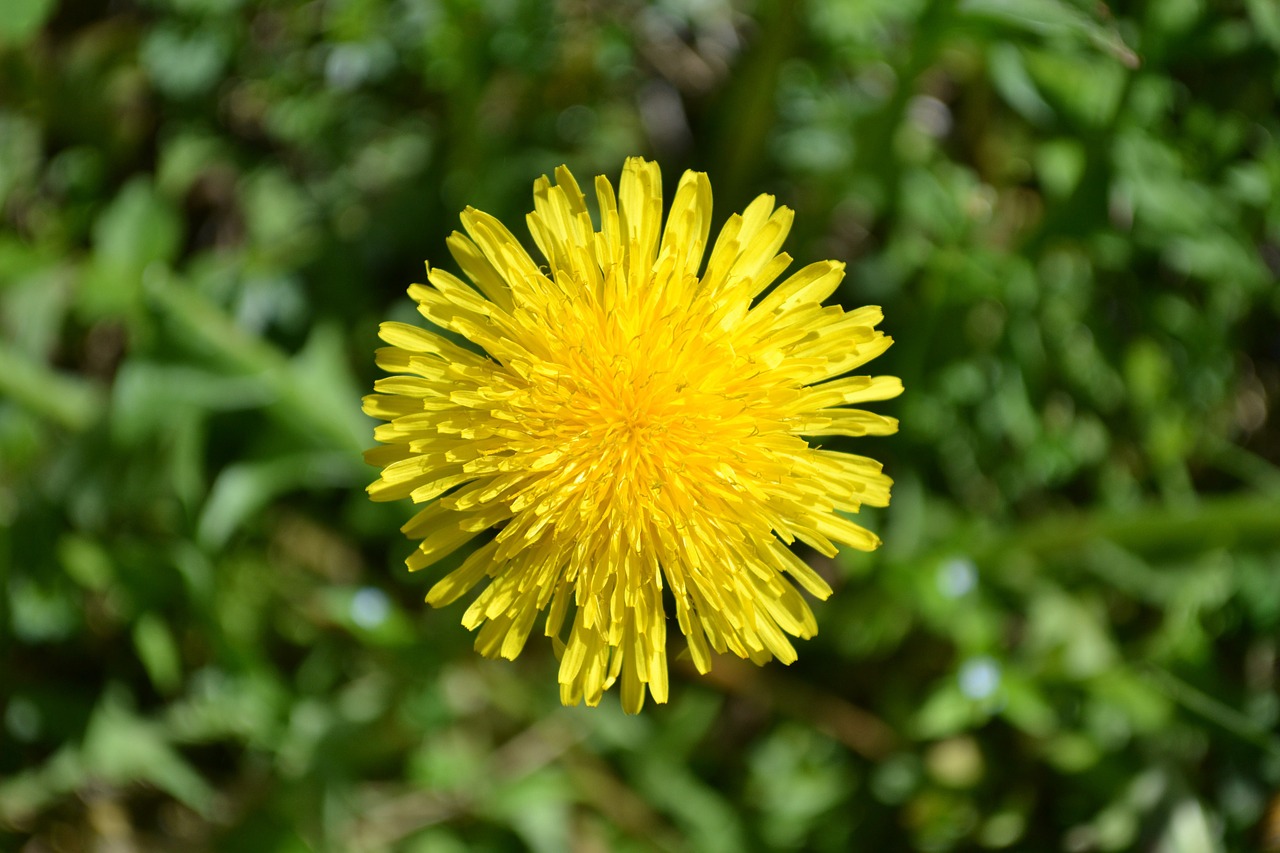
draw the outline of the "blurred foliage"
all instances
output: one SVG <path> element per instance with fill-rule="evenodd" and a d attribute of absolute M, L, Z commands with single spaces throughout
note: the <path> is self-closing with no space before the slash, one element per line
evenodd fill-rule
<path fill-rule="evenodd" d="M 0 848 L 30 851 L 899 850 L 1280 851 L 1280 332 L 1280 12 L 1271 0 L 755 0 L 556 0 L 4 0 L 0 43 Z M 431 578 L 407 576 L 398 526 L 410 508 L 368 503 L 359 452 L 372 438 L 357 399 L 372 384 L 376 322 L 413 315 L 403 292 L 427 259 L 448 264 L 443 241 L 468 203 L 518 225 L 534 178 L 565 161 L 580 175 L 613 174 L 635 152 L 658 157 L 672 185 L 686 166 L 710 172 L 721 220 L 759 191 L 773 192 L 799 212 L 788 250 L 800 260 L 848 259 L 847 304 L 882 303 L 897 345 L 877 367 L 905 378 L 901 434 L 871 447 L 897 481 L 893 506 L 869 520 L 885 549 L 816 563 L 838 589 L 795 666 L 758 669 L 723 659 L 706 680 L 679 669 L 671 704 L 625 719 L 612 696 L 597 710 L 559 708 L 550 650 L 532 647 L 517 664 L 479 660 L 453 609 L 431 613 L 420 599 Z"/>

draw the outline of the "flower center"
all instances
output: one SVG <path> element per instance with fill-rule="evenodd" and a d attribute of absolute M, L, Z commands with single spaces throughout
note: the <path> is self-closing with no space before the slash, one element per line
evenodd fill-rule
<path fill-rule="evenodd" d="M 697 401 L 698 391 L 686 376 L 688 362 L 669 353 L 654 352 L 638 345 L 600 362 L 602 369 L 586 378 L 563 412 L 569 432 L 579 439 L 572 442 L 574 455 L 593 460 L 597 487 L 614 493 L 614 498 L 626 501 L 627 493 L 640 496 L 661 490 L 674 470 L 683 469 L 687 455 L 701 445 L 704 437 L 713 426 Z"/>

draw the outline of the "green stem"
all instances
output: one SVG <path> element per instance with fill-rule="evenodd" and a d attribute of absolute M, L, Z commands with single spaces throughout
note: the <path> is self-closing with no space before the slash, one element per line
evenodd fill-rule
<path fill-rule="evenodd" d="M 1177 507 L 1151 506 L 1133 510 L 1059 515 L 1022 527 L 1019 533 L 997 539 L 979 550 L 987 557 L 1018 550 L 1041 554 L 1071 552 L 1100 539 L 1109 540 L 1129 550 L 1148 553 L 1240 546 L 1280 547 L 1280 500 L 1272 495 L 1246 495 L 1201 499 L 1195 505 Z"/>
<path fill-rule="evenodd" d="M 8 345 L 0 343 L 0 395 L 7 396 L 26 408 L 69 429 L 78 431 L 86 429 L 98 420 L 105 404 L 105 395 L 100 387 L 87 380 L 56 371 L 48 366 L 25 355 Z"/>
<path fill-rule="evenodd" d="M 1215 724 L 1224 730 L 1247 742 L 1253 743 L 1276 757 L 1280 757 L 1280 739 L 1263 729 L 1242 713 L 1157 666 L 1149 664 L 1140 665 L 1140 671 L 1183 708 Z"/>
<path fill-rule="evenodd" d="M 148 293 L 162 311 L 178 325 L 189 341 L 197 342 L 243 373 L 260 377 L 276 396 L 278 410 L 290 426 L 318 439 L 321 447 L 356 453 L 368 446 L 372 441 L 371 430 L 366 429 L 359 414 L 357 400 L 352 400 L 349 412 L 329 404 L 330 396 L 304 386 L 289 357 L 274 345 L 242 329 L 222 309 L 195 290 L 174 282 L 167 276 L 153 276 L 147 281 Z"/>

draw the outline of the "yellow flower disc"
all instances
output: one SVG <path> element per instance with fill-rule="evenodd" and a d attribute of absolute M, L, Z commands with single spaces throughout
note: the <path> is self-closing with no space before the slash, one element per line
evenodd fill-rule
<path fill-rule="evenodd" d="M 367 458 L 383 470 L 369 491 L 374 500 L 410 499 L 425 506 L 402 529 L 422 544 L 407 561 L 410 570 L 425 568 L 488 531 L 498 530 L 430 590 L 427 602 L 443 607 L 490 578 L 462 617 L 483 656 L 516 658 L 541 612 L 560 659 L 559 678 L 562 702 L 594 704 L 619 679 L 624 709 L 639 712 L 647 690 L 660 703 L 668 696 L 665 588 L 697 669 L 709 671 L 712 650 L 763 662 L 797 657 L 788 636 L 811 638 L 817 623 L 796 585 L 820 599 L 830 595 L 830 586 L 787 547 L 797 539 L 831 557 L 838 543 L 870 551 L 880 540 L 844 514 L 888 503 L 891 481 L 873 459 L 810 446 L 807 436 L 895 433 L 897 420 L 845 406 L 897 396 L 903 389 L 896 377 L 843 376 L 886 350 L 892 339 L 877 331 L 881 310 L 822 305 L 842 280 L 844 264 L 829 260 L 804 267 L 762 296 L 792 261 L 781 249 L 793 213 L 764 194 L 724 225 L 701 272 L 711 222 L 711 188 L 705 173 L 685 172 L 664 223 L 658 165 L 633 157 L 625 165 L 617 197 L 608 179 L 597 177 L 598 231 L 575 179 L 564 166 L 536 182 L 528 227 L 547 264 L 539 266 L 499 220 L 469 207 L 447 245 L 473 287 L 446 271 L 428 268 L 428 283 L 408 289 L 427 321 L 475 344 L 475 352 L 435 332 L 396 322 L 383 323 L 377 364 L 394 376 L 379 380 L 364 405 L 367 414 L 385 421 Z"/>

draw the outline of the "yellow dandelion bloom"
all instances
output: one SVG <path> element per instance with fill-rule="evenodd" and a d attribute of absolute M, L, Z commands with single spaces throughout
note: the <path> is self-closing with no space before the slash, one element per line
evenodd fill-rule
<path fill-rule="evenodd" d="M 843 278 L 842 262 L 811 263 L 765 293 L 792 261 L 780 250 L 794 214 L 764 194 L 726 222 L 702 268 L 711 225 L 712 193 L 705 173 L 684 173 L 664 223 L 658 165 L 634 157 L 625 164 L 618 195 L 605 177 L 597 177 L 598 230 L 579 187 L 566 167 L 536 181 L 528 227 L 546 262 L 540 266 L 498 219 L 468 207 L 447 246 L 474 288 L 449 272 L 428 267 L 428 285 L 411 285 L 409 293 L 430 323 L 476 345 L 473 351 L 434 331 L 394 322 L 383 323 L 377 365 L 395 375 L 378 381 L 363 410 L 383 423 L 366 458 L 383 470 L 369 491 L 374 500 L 410 499 L 425 506 L 401 530 L 422 543 L 406 562 L 411 570 L 423 569 L 493 529 L 498 530 L 428 592 L 429 604 L 446 606 L 489 577 L 462 617 L 483 656 L 515 659 L 542 612 L 557 653 L 562 702 L 595 704 L 619 679 L 624 710 L 639 712 L 647 689 L 657 703 L 667 700 L 667 595 L 696 668 L 708 672 L 714 650 L 762 662 L 797 658 L 789 637 L 813 637 L 817 624 L 798 587 L 821 599 L 832 593 L 828 583 L 787 548 L 797 540 L 830 557 L 840 544 L 871 551 L 880 540 L 845 514 L 889 503 L 890 480 L 873 459 L 812 446 L 806 437 L 884 435 L 897 431 L 896 419 L 845 406 L 895 397 L 903 390 L 897 377 L 843 376 L 886 350 L 892 339 L 877 331 L 881 310 L 822 305 Z"/>

